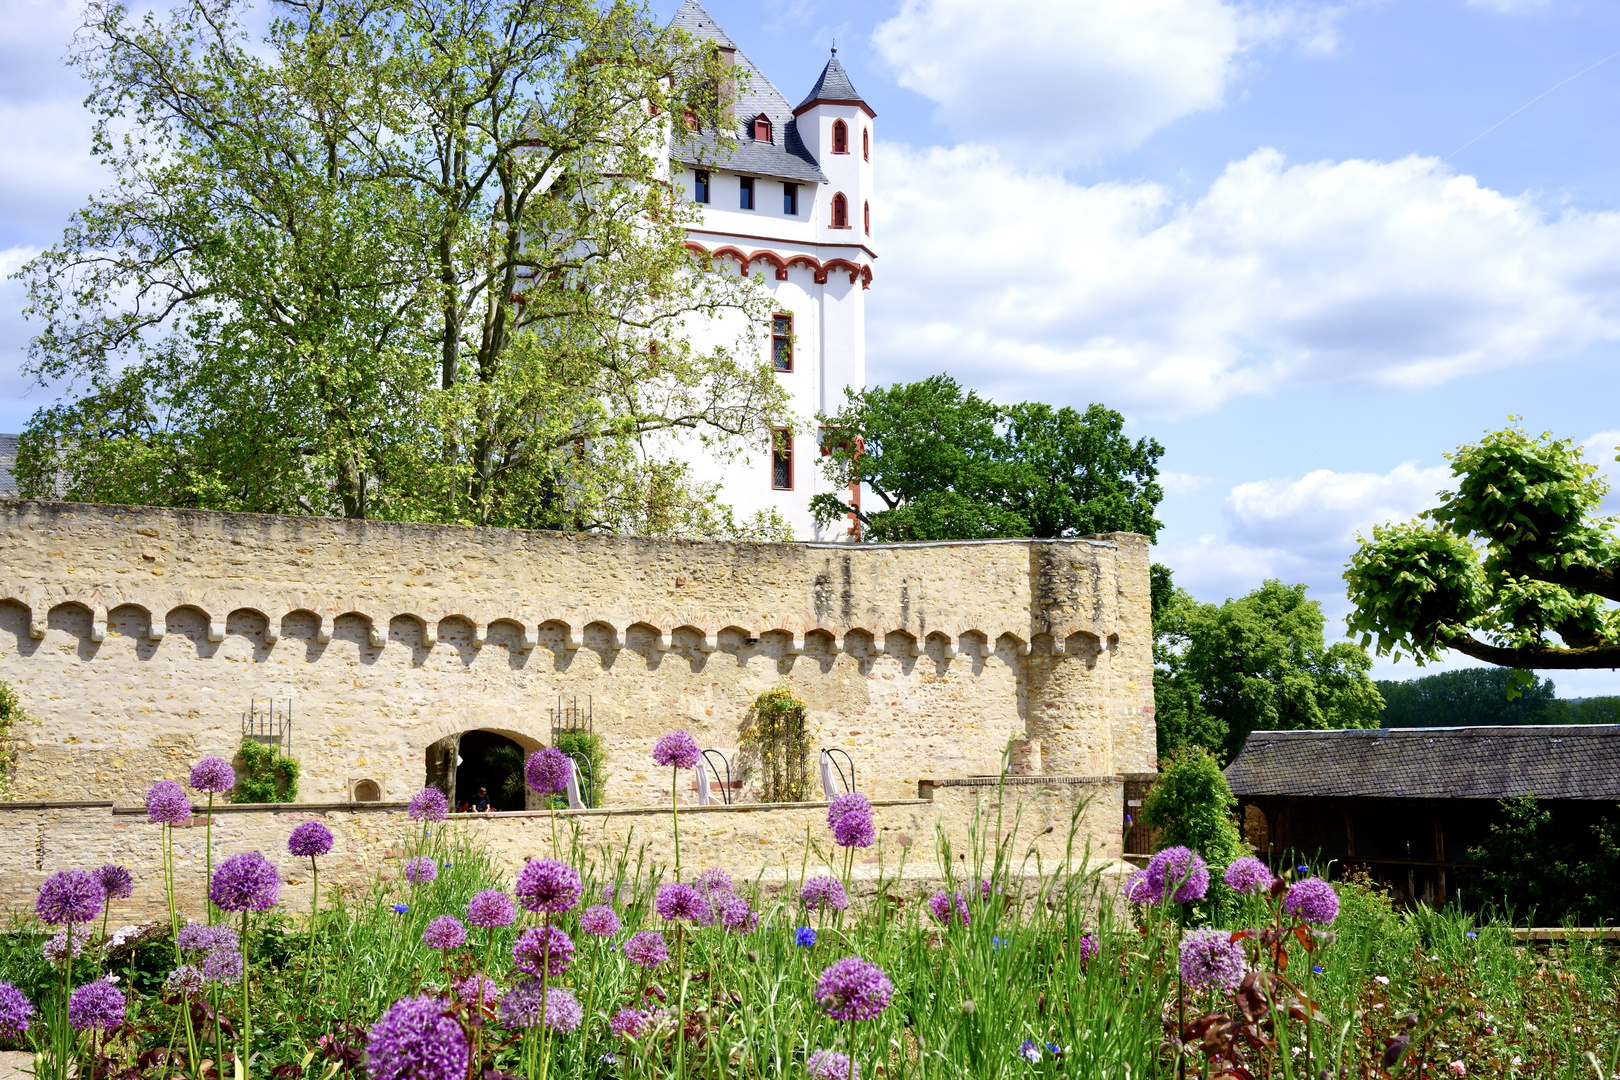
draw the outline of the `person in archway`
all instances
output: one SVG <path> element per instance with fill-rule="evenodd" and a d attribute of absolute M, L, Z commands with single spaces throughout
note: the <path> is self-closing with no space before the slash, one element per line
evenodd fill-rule
<path fill-rule="evenodd" d="M 491 808 L 490 800 L 487 787 L 480 785 L 472 808 L 474 812 L 483 813 L 488 813 Z"/>

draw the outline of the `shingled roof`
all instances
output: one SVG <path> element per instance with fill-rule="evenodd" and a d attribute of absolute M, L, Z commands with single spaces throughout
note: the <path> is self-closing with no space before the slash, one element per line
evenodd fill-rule
<path fill-rule="evenodd" d="M 19 437 L 14 434 L 0 434 L 0 499 L 18 498 L 19 494 L 12 471 L 15 465 Z"/>
<path fill-rule="evenodd" d="M 685 0 L 670 25 L 701 39 L 713 40 L 721 47 L 734 50 L 735 67 L 747 75 L 738 81 L 740 93 L 734 105 L 738 142 L 734 151 L 719 153 L 713 133 L 695 133 L 675 148 L 675 158 L 688 166 L 720 168 L 735 172 L 819 184 L 828 181 L 799 135 L 793 109 L 786 98 L 696 0 Z M 771 120 L 772 137 L 769 142 L 754 140 L 753 120 L 763 113 Z"/>
<path fill-rule="evenodd" d="M 1582 800 L 1620 800 L 1620 725 L 1572 725 L 1564 726 L 1512 726 L 1321 731 L 1256 731 L 1225 773 L 1234 793 L 1242 799 L 1263 796 L 1509 799 L 1529 794 L 1545 799 Z"/>
<path fill-rule="evenodd" d="M 835 47 L 826 66 L 809 94 L 794 111 L 794 115 L 798 115 L 818 103 L 849 104 L 859 105 L 871 115 L 875 114 L 853 86 L 845 70 L 837 58 Z"/>

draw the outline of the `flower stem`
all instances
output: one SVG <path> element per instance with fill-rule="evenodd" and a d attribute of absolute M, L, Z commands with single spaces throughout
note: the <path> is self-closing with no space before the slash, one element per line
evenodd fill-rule
<path fill-rule="evenodd" d="M 204 903 L 207 925 L 213 925 L 215 911 L 211 898 L 212 856 L 211 834 L 212 824 L 212 806 L 214 798 L 214 794 L 211 790 L 208 794 L 207 815 L 205 826 L 205 884 Z"/>
<path fill-rule="evenodd" d="M 678 811 L 678 804 L 676 794 L 677 790 L 678 766 L 672 766 L 672 777 L 671 788 L 675 857 L 675 878 L 678 883 L 681 879 L 681 868 Z"/>
<path fill-rule="evenodd" d="M 249 966 L 248 911 L 244 909 L 242 915 L 241 945 L 242 957 L 243 1042 L 242 1071 L 243 1078 L 247 1077 L 251 1055 L 251 1018 L 249 1008 Z"/>

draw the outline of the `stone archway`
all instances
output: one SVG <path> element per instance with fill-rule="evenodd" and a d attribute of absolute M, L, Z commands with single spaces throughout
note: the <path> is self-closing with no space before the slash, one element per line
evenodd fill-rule
<path fill-rule="evenodd" d="M 454 779 L 454 806 L 471 805 L 480 787 L 487 787 L 492 810 L 522 810 L 527 808 L 528 794 L 524 779 L 523 766 L 527 753 L 521 744 L 505 735 L 493 731 L 476 730 L 463 733 L 459 738 L 459 758 Z"/>

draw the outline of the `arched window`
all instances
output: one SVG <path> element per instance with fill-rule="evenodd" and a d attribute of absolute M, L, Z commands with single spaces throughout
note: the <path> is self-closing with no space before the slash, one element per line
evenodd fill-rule
<path fill-rule="evenodd" d="M 762 114 L 753 120 L 753 137 L 756 142 L 764 142 L 768 143 L 772 141 L 772 125 L 770 120 L 766 115 Z"/>
<path fill-rule="evenodd" d="M 831 227 L 837 229 L 848 228 L 848 217 L 847 200 L 843 193 L 836 193 L 832 202 L 832 214 Z"/>
<path fill-rule="evenodd" d="M 864 230 L 865 234 L 869 236 L 871 231 L 871 223 L 870 206 L 869 202 L 864 202 L 863 206 Z"/>
<path fill-rule="evenodd" d="M 843 120 L 835 120 L 832 131 L 832 154 L 848 154 L 848 135 L 847 126 Z"/>
<path fill-rule="evenodd" d="M 863 127 L 862 137 L 863 153 L 863 159 L 870 161 L 870 136 L 869 129 Z"/>

